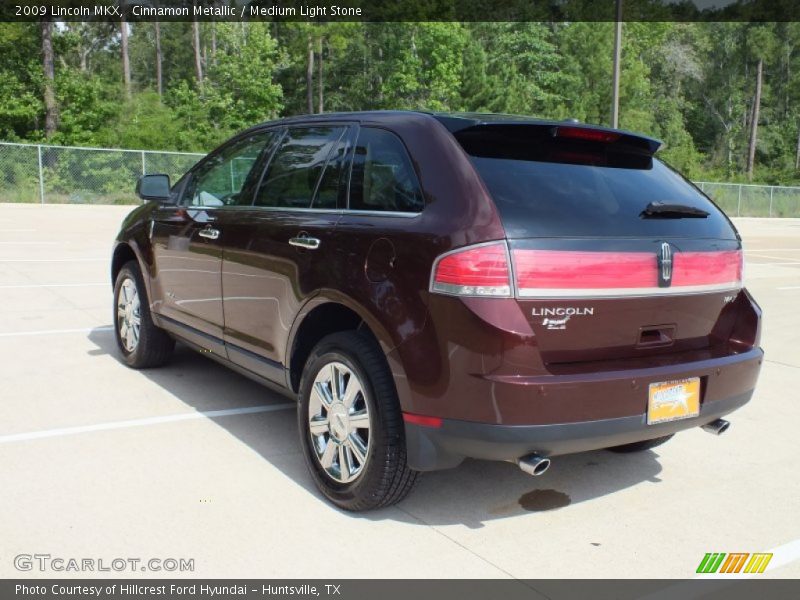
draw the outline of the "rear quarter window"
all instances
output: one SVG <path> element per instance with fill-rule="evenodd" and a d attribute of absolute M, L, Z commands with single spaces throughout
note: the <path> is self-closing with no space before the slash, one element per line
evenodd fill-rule
<path fill-rule="evenodd" d="M 423 195 L 409 156 L 401 140 L 391 132 L 379 128 L 363 127 L 359 132 L 354 154 L 350 184 L 349 209 L 356 210 L 402 212 L 420 212 L 424 207 Z"/>

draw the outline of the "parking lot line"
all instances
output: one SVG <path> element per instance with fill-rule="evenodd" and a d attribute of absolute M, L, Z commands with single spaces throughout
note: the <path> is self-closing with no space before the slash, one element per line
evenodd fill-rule
<path fill-rule="evenodd" d="M 745 252 L 751 253 L 754 252 L 765 252 L 786 251 L 800 251 L 800 248 L 770 248 L 766 249 L 757 248 L 745 249 Z"/>
<path fill-rule="evenodd" d="M 102 423 L 90 425 L 44 430 L 0 436 L 0 444 L 71 435 L 101 431 L 146 426 L 181 421 L 209 418 L 210 419 L 229 416 L 258 413 L 271 412 L 296 408 L 296 404 L 292 403 L 266 405 L 223 410 L 190 412 L 164 416 Z"/>
<path fill-rule="evenodd" d="M 103 258 L 81 258 L 59 259 L 0 259 L 0 262 L 5 263 L 30 263 L 34 262 L 38 263 L 71 262 L 108 262 L 110 259 L 107 257 Z"/>
<path fill-rule="evenodd" d="M 800 559 L 800 539 L 797 539 L 770 550 L 768 552 L 773 554 L 773 558 L 770 562 L 766 570 L 769 571 L 777 569 Z"/>
<path fill-rule="evenodd" d="M 27 336 L 46 335 L 57 334 L 80 333 L 86 333 L 94 331 L 109 331 L 113 330 L 113 326 L 104 326 L 100 327 L 92 327 L 72 329 L 41 330 L 35 331 L 9 332 L 0 333 L 0 337 L 16 337 Z"/>
<path fill-rule="evenodd" d="M 795 290 L 800 289 L 800 286 L 787 286 L 785 287 L 779 287 L 776 289 L 781 290 Z"/>
<path fill-rule="evenodd" d="M 4 285 L 0 285 L 0 289 L 18 289 L 41 288 L 77 287 L 102 286 L 110 286 L 109 282 L 97 283 L 75 283 L 53 284 L 26 284 Z"/>
<path fill-rule="evenodd" d="M 788 261 L 797 259 L 794 257 L 774 256 L 765 254 L 760 254 L 762 255 L 758 255 L 751 257 L 757 259 L 766 259 L 764 258 L 773 259 L 779 261 Z"/>

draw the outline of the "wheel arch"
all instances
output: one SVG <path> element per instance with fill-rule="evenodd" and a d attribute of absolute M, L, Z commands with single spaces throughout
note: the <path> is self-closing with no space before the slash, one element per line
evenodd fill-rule
<path fill-rule="evenodd" d="M 396 345 L 388 332 L 370 312 L 348 298 L 338 295 L 332 297 L 319 295 L 308 301 L 296 318 L 291 329 L 287 345 L 287 384 L 294 392 L 298 392 L 303 369 L 313 347 L 324 337 L 336 332 L 354 330 L 364 333 L 374 339 L 386 356 Z"/>
<path fill-rule="evenodd" d="M 112 287 L 115 285 L 117 277 L 120 271 L 125 264 L 133 260 L 137 262 L 145 285 L 148 301 L 149 302 L 151 297 L 149 272 L 142 258 L 141 253 L 135 241 L 118 241 L 113 250 L 110 268 L 111 280 Z"/>

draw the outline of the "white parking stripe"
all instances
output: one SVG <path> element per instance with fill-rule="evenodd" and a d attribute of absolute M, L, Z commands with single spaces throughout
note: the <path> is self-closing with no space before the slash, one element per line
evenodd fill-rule
<path fill-rule="evenodd" d="M 0 259 L 0 262 L 5 263 L 22 263 L 41 262 L 45 263 L 60 262 L 109 262 L 111 258 L 105 257 L 107 258 L 81 258 L 59 259 Z"/>
<path fill-rule="evenodd" d="M 233 409 L 183 413 L 157 417 L 103 423 L 91 425 L 37 431 L 0 436 L 0 444 L 71 435 L 100 431 L 138 427 L 181 421 L 208 418 L 210 419 L 229 416 L 258 413 L 271 412 L 296 408 L 296 404 L 286 403 L 287 404 L 265 405 Z"/>
<path fill-rule="evenodd" d="M 67 283 L 63 284 L 28 284 L 6 285 L 0 285 L 0 289 L 17 289 L 40 288 L 78 287 L 101 286 L 106 286 L 110 287 L 110 283 Z"/>
<path fill-rule="evenodd" d="M 0 337 L 18 337 L 27 336 L 48 335 L 77 333 L 85 333 L 95 331 L 109 331 L 113 330 L 113 326 L 104 326 L 100 327 L 94 327 L 74 329 L 64 329 L 46 330 L 32 331 L 8 332 L 0 333 Z"/>
<path fill-rule="evenodd" d="M 767 258 L 776 260 L 781 261 L 788 261 L 797 259 L 794 257 L 776 256 L 764 254 L 759 254 L 761 255 L 756 255 L 751 257 L 747 260 L 756 259 L 760 259 Z"/>
<path fill-rule="evenodd" d="M 767 568 L 766 571 L 771 571 L 792 563 L 800 559 L 800 539 L 786 543 L 769 551 L 767 551 L 774 555 Z"/>
<path fill-rule="evenodd" d="M 17 245 L 59 245 L 59 242 L 51 242 L 45 241 L 47 242 L 29 241 L 0 241 L 0 244 Z"/>

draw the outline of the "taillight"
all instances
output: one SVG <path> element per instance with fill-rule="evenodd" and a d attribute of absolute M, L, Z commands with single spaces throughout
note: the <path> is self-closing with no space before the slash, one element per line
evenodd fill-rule
<path fill-rule="evenodd" d="M 434 264 L 430 291 L 452 295 L 488 297 L 511 297 L 511 284 L 508 251 L 505 242 L 489 242 L 456 250 L 440 256 Z"/>
<path fill-rule="evenodd" d="M 743 257 L 741 251 L 722 251 L 720 252 L 689 252 L 675 253 L 674 258 L 672 284 L 676 286 L 687 286 L 717 284 L 742 284 Z"/>
<path fill-rule="evenodd" d="M 626 253 L 615 252 L 548 251 L 516 249 L 513 253 L 517 283 L 521 295 L 533 295 L 539 291 L 555 291 L 569 289 L 639 288 L 658 287 L 657 259 L 655 253 L 633 252 Z"/>
<path fill-rule="evenodd" d="M 655 252 L 597 252 L 514 249 L 512 253 L 518 297 L 538 298 L 567 297 L 638 296 L 711 292 L 740 288 L 742 283 L 742 253 L 738 251 L 704 252 L 674 252 L 671 256 L 672 263 L 663 271 L 669 273 L 667 285 L 660 284 L 661 265 Z"/>

